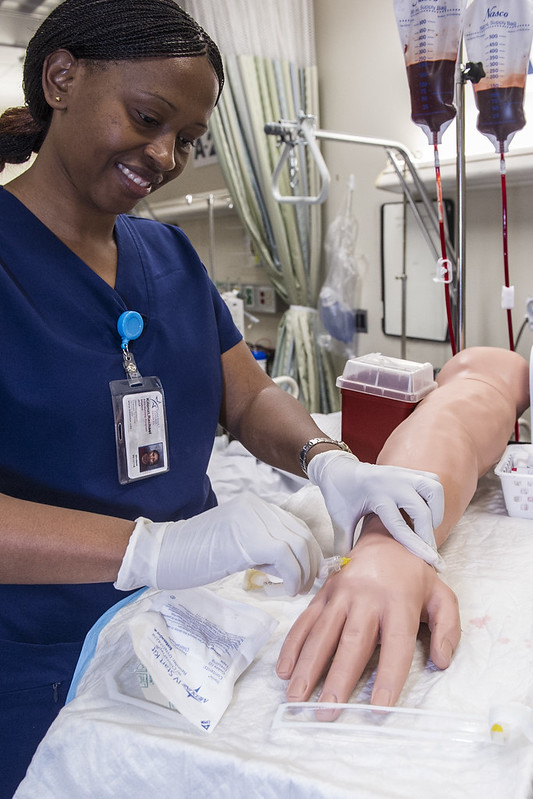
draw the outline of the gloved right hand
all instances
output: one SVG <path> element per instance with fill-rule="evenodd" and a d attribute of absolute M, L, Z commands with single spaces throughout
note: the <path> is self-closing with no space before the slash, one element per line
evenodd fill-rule
<path fill-rule="evenodd" d="M 286 593 L 291 596 L 309 591 L 322 563 L 321 550 L 306 524 L 295 516 L 249 492 L 245 492 L 238 497 L 189 519 L 175 522 L 155 523 L 142 517 L 137 520 L 115 583 L 116 589 L 127 590 L 147 586 L 162 589 L 181 589 L 207 584 L 230 574 L 253 567 L 278 575 L 284 581 Z"/>

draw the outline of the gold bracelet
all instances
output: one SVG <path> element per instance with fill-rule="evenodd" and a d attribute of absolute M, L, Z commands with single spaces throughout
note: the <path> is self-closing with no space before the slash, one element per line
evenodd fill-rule
<path fill-rule="evenodd" d="M 320 443 L 325 443 L 334 444 L 342 450 L 351 454 L 351 450 L 345 442 L 331 439 L 318 437 L 311 439 L 302 447 L 299 458 L 301 469 L 307 477 L 308 471 L 307 456 L 310 449 Z"/>

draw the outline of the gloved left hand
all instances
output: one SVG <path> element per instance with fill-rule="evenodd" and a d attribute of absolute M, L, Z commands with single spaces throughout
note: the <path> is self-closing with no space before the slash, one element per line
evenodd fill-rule
<path fill-rule="evenodd" d="M 317 454 L 309 461 L 308 472 L 309 480 L 320 488 L 334 528 L 334 546 L 336 554 L 343 555 L 352 550 L 357 523 L 366 514 L 375 513 L 393 537 L 413 553 L 440 570 L 445 566 L 437 551 L 434 530 L 442 522 L 444 510 L 444 493 L 437 474 L 392 466 L 385 466 L 363 463 L 350 453 L 333 450 Z M 414 532 L 403 518 L 400 508 L 413 520 Z"/>

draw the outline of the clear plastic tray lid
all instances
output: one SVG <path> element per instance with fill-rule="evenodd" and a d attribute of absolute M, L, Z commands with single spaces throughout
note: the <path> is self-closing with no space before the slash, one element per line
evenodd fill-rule
<path fill-rule="evenodd" d="M 421 363 L 385 356 L 380 353 L 369 353 L 369 354 L 348 360 L 345 365 L 342 376 L 338 377 L 336 383 L 339 388 L 384 396 L 393 399 L 416 402 L 436 387 L 433 375 L 433 367 L 429 362 Z"/>

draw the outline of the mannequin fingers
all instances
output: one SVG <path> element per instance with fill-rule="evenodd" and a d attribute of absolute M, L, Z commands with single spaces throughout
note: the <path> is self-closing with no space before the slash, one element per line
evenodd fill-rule
<path fill-rule="evenodd" d="M 299 628 L 302 617 L 298 620 L 288 636 L 281 650 L 277 668 L 278 676 L 291 675 L 286 691 L 287 701 L 306 701 L 309 697 L 326 669 L 336 649 L 338 641 L 341 635 L 345 617 L 342 613 L 321 611 L 311 606 L 307 610 L 312 612 L 304 622 L 304 627 Z"/>
<path fill-rule="evenodd" d="M 461 635 L 460 613 L 456 596 L 445 584 L 441 582 L 436 598 L 428 605 L 428 625 L 431 631 L 430 656 L 434 664 L 439 668 L 444 669 L 449 666 L 454 652 L 459 642 Z"/>
<path fill-rule="evenodd" d="M 292 673 L 304 644 L 314 625 L 322 612 L 323 606 L 318 595 L 317 599 L 314 599 L 293 624 L 282 645 L 276 666 L 276 673 L 282 679 L 290 679 Z"/>
<path fill-rule="evenodd" d="M 354 614 L 352 618 L 347 620 L 344 626 L 338 646 L 324 682 L 319 701 L 341 703 L 347 702 L 355 688 L 377 645 L 379 636 L 379 624 L 378 617 L 373 615 L 366 618 Z M 319 711 L 320 719 L 325 721 L 334 719 L 336 714 L 331 710 Z"/>
<path fill-rule="evenodd" d="M 420 613 L 414 608 L 400 604 L 389 609 L 387 615 L 383 618 L 381 632 L 381 644 L 378 668 L 370 702 L 377 705 L 390 706 L 394 705 L 400 694 L 409 673 L 415 649 L 420 619 Z"/>

